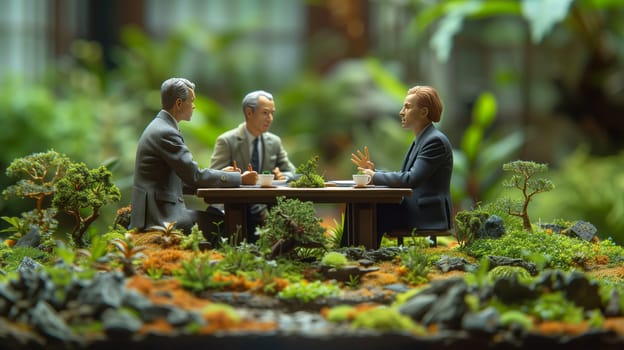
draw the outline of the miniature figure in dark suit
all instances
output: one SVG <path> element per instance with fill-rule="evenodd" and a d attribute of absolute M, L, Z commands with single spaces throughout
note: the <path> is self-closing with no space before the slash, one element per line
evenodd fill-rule
<path fill-rule="evenodd" d="M 372 184 L 393 187 L 413 188 L 412 196 L 403 200 L 400 204 L 383 204 L 377 206 L 377 221 L 378 243 L 383 234 L 398 229 L 417 230 L 447 230 L 452 228 L 452 205 L 450 193 L 450 186 L 453 163 L 452 147 L 447 137 L 432 124 L 441 120 L 442 103 L 436 90 L 428 86 L 417 86 L 409 89 L 400 113 L 402 127 L 414 132 L 415 138 L 404 158 L 401 171 L 377 171 L 365 146 L 364 153 L 358 150 L 351 159 L 361 172 L 370 175 Z"/>
<path fill-rule="evenodd" d="M 163 226 L 167 223 L 175 222 L 176 226 L 188 234 L 196 222 L 206 238 L 217 230 L 214 222 L 223 221 L 223 213 L 211 206 L 207 211 L 188 210 L 184 202 L 183 194 L 191 194 L 199 187 L 236 187 L 242 184 L 254 184 L 257 180 L 257 173 L 247 171 L 243 173 L 220 171 L 200 168 L 193 158 L 178 128 L 178 123 L 183 120 L 190 121 L 195 105 L 195 84 L 183 78 L 170 78 L 161 84 L 161 99 L 162 109 L 145 129 L 138 142 L 136 154 L 130 227 L 140 230 L 146 230 L 153 226 Z"/>
<path fill-rule="evenodd" d="M 245 121 L 237 127 L 222 134 L 217 138 L 210 164 L 210 168 L 228 171 L 234 170 L 234 167 L 251 165 L 257 173 L 273 173 L 276 180 L 289 180 L 293 178 L 295 169 L 294 165 L 289 161 L 287 153 L 282 144 L 280 137 L 268 131 L 273 121 L 275 110 L 275 103 L 272 95 L 265 91 L 259 90 L 248 93 L 243 99 L 242 105 Z M 262 223 L 265 214 L 266 206 L 259 204 L 249 204 L 247 219 L 248 223 L 247 241 L 253 242 L 257 239 L 255 232 L 256 226 Z"/>

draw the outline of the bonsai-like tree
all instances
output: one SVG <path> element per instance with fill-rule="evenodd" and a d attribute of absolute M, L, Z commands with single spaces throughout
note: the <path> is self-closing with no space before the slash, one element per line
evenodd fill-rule
<path fill-rule="evenodd" d="M 261 228 L 261 233 L 258 245 L 262 247 L 270 247 L 269 258 L 274 258 L 278 256 L 287 256 L 295 253 L 300 248 L 319 248 L 323 249 L 328 241 L 324 235 L 325 230 L 321 225 L 321 219 L 316 216 L 312 202 L 305 202 L 295 199 L 288 199 L 281 196 L 277 198 L 277 204 L 268 211 L 265 222 Z"/>
<path fill-rule="evenodd" d="M 35 153 L 22 158 L 15 159 L 9 166 L 6 171 L 6 176 L 20 178 L 17 183 L 6 188 L 2 193 L 5 198 L 13 196 L 21 198 L 28 198 L 36 200 L 36 207 L 33 211 L 23 214 L 23 220 L 29 221 L 20 226 L 27 230 L 32 225 L 36 225 L 42 233 L 48 233 L 53 230 L 56 225 L 55 215 L 57 211 L 52 208 L 44 208 L 44 203 L 46 198 L 52 196 L 56 190 L 56 185 L 59 180 L 63 178 L 70 163 L 70 159 L 65 155 L 52 150 L 40 153 Z"/>
<path fill-rule="evenodd" d="M 545 164 L 519 160 L 503 164 L 503 171 L 510 171 L 514 173 L 510 179 L 503 181 L 503 187 L 510 188 L 517 188 L 522 192 L 523 200 L 513 200 L 506 197 L 502 202 L 503 208 L 505 208 L 510 215 L 516 216 L 522 218 L 523 222 L 523 228 L 532 233 L 532 228 L 528 212 L 528 205 L 532 198 L 538 193 L 550 191 L 555 187 L 551 180 L 543 178 L 533 178 L 537 173 L 546 172 L 549 167 Z"/>
<path fill-rule="evenodd" d="M 87 229 L 93 221 L 99 217 L 101 207 L 109 203 L 120 200 L 121 195 L 119 189 L 111 180 L 112 174 L 103 165 L 96 169 L 90 169 L 83 163 L 73 163 L 69 167 L 64 177 L 57 182 L 52 205 L 75 219 L 75 225 L 72 230 L 71 235 L 75 243 L 80 246 L 83 244 L 83 236 Z"/>
<path fill-rule="evenodd" d="M 318 155 L 311 158 L 306 162 L 299 165 L 296 170 L 296 173 L 301 175 L 298 179 L 291 182 L 288 184 L 292 187 L 320 188 L 325 186 L 325 181 L 323 176 L 319 174 L 317 169 L 318 167 L 319 156 Z"/>

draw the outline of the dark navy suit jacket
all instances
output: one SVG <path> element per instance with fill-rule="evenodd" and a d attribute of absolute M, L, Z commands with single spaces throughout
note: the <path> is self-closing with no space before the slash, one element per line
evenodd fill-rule
<path fill-rule="evenodd" d="M 408 187 L 413 189 L 412 196 L 403 200 L 400 204 L 386 204 L 378 205 L 377 227 L 379 235 L 396 229 L 419 230 L 449 230 L 452 226 L 452 205 L 450 193 L 450 184 L 453 165 L 452 147 L 447 137 L 430 123 L 417 137 L 404 158 L 402 170 L 394 172 L 376 171 L 372 181 L 376 185 L 383 185 L 391 187 Z"/>

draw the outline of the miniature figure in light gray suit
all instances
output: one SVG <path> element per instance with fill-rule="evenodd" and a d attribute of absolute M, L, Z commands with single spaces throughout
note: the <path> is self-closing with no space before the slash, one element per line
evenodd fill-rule
<path fill-rule="evenodd" d="M 383 234 L 397 229 L 418 230 L 449 230 L 452 226 L 452 205 L 450 193 L 450 186 L 453 163 L 452 147 L 446 135 L 437 129 L 432 124 L 441 120 L 442 103 L 436 90 L 428 86 L 417 86 L 409 89 L 400 113 L 402 128 L 411 130 L 414 134 L 415 138 L 406 154 L 400 171 L 378 171 L 369 156 L 368 148 L 364 148 L 364 153 L 358 150 L 350 159 L 364 173 L 370 175 L 372 184 L 393 187 L 412 188 L 412 197 L 406 198 L 399 204 L 386 204 L 378 205 L 377 214 L 378 243 Z"/>
<path fill-rule="evenodd" d="M 262 90 L 258 90 L 249 93 L 243 98 L 242 105 L 245 121 L 236 127 L 222 134 L 217 138 L 211 160 L 210 168 L 229 171 L 242 167 L 250 166 L 258 173 L 273 173 L 276 180 L 292 180 L 296 167 L 289 161 L 287 153 L 282 144 L 280 137 L 268 131 L 273 121 L 275 110 L 275 104 L 272 94 Z M 250 204 L 248 208 L 248 229 L 247 238 L 251 243 L 257 239 L 254 234 L 256 226 L 262 223 L 265 213 L 266 205 Z"/>
<path fill-rule="evenodd" d="M 195 105 L 195 84 L 184 78 L 171 78 L 164 81 L 161 86 L 161 99 L 162 109 L 145 129 L 138 142 L 136 154 L 130 227 L 143 231 L 155 226 L 163 226 L 167 223 L 175 222 L 176 226 L 188 234 L 196 222 L 206 238 L 217 230 L 214 222 L 223 221 L 223 213 L 213 207 L 209 207 L 207 211 L 187 210 L 182 194 L 193 194 L 199 187 L 236 187 L 242 184 L 254 184 L 258 180 L 256 171 L 230 172 L 200 168 L 193 158 L 178 128 L 178 123 L 184 120 L 190 121 Z"/>

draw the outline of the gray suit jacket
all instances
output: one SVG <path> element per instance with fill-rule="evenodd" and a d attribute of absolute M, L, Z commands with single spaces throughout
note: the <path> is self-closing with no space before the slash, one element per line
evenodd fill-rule
<path fill-rule="evenodd" d="M 251 156 L 249 151 L 250 147 L 246 134 L 245 127 L 245 123 L 241 123 L 237 128 L 228 131 L 222 134 L 217 138 L 211 159 L 210 167 L 213 169 L 223 169 L 224 167 L 231 166 L 235 160 L 239 168 L 246 170 L 247 166 L 250 162 Z M 263 150 L 262 161 L 258 173 L 271 172 L 277 166 L 287 179 L 291 179 L 294 175 L 295 169 L 294 165 L 289 161 L 287 153 L 283 147 L 281 140 L 278 136 L 269 132 L 262 133 Z"/>
<path fill-rule="evenodd" d="M 415 229 L 446 230 L 452 228 L 452 205 L 450 193 L 450 184 L 453 165 L 452 147 L 447 137 L 431 124 L 423 130 L 406 155 L 404 161 L 402 171 L 392 172 L 376 172 L 372 180 L 375 185 L 385 185 L 391 187 L 407 187 L 412 188 L 413 192 L 412 196 L 404 199 L 401 204 L 382 208 L 378 218 L 380 234 L 391 229 L 400 228 Z"/>
<path fill-rule="evenodd" d="M 180 224 L 189 225 L 190 214 L 184 203 L 183 196 L 183 185 L 187 194 L 200 187 L 238 187 L 241 183 L 240 174 L 199 168 L 186 145 L 175 121 L 162 109 L 145 129 L 138 142 L 136 155 L 133 190 L 132 195 L 131 228 L 143 229 L 155 225 L 163 226 L 163 223 L 175 221 Z"/>

